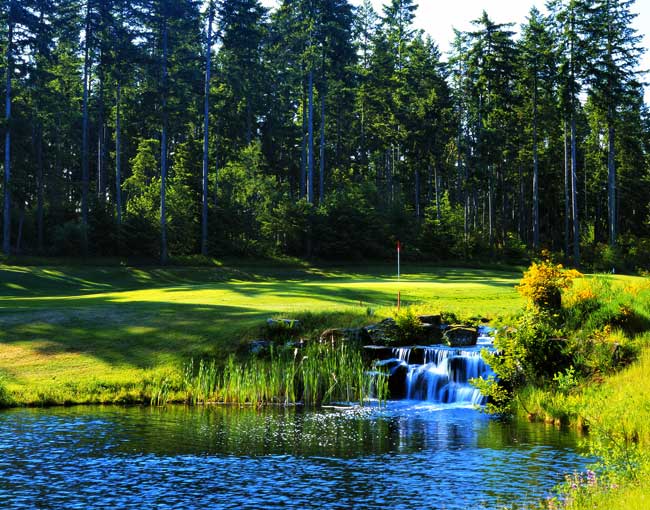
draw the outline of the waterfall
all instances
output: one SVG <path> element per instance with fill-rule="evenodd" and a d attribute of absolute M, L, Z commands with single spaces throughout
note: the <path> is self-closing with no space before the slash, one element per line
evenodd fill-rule
<path fill-rule="evenodd" d="M 420 357 L 423 364 L 409 364 L 413 349 L 407 348 L 394 349 L 393 354 L 400 364 L 407 367 L 405 378 L 405 397 L 410 400 L 419 400 L 440 403 L 460 403 L 481 405 L 485 403 L 485 399 L 476 388 L 469 383 L 469 379 L 481 377 L 485 378 L 495 374 L 481 357 L 481 350 L 484 346 L 461 348 L 453 348 L 442 346 L 420 347 L 413 348 L 424 351 L 412 358 Z"/>

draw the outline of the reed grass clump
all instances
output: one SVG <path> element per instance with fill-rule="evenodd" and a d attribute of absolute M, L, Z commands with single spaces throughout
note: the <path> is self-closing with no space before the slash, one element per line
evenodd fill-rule
<path fill-rule="evenodd" d="M 292 348 L 272 349 L 269 358 L 254 357 L 240 363 L 231 355 L 221 368 L 213 361 L 200 360 L 197 368 L 193 360 L 184 368 L 184 385 L 186 389 L 186 401 L 193 404 L 213 402 L 237 404 L 282 404 L 287 405 L 299 403 L 309 406 L 315 406 L 335 402 L 363 402 L 374 396 L 382 402 L 387 399 L 387 374 L 368 371 L 358 350 L 345 344 L 333 347 L 325 344 L 313 343 L 303 349 Z"/>

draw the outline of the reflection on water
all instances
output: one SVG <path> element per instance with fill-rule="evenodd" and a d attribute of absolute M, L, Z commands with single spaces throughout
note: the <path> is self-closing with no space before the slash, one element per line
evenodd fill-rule
<path fill-rule="evenodd" d="M 504 504 L 540 499 L 568 472 L 584 468 L 585 460 L 576 453 L 576 436 L 544 425 L 524 423 L 502 424 L 469 409 L 427 405 L 421 402 L 393 402 L 386 408 L 356 408 L 307 411 L 297 408 L 253 408 L 219 407 L 198 408 L 170 407 L 165 409 L 102 407 L 36 410 L 13 410 L 0 413 L 0 507 L 5 508 L 344 508 L 428 508 L 451 509 L 496 508 Z"/>

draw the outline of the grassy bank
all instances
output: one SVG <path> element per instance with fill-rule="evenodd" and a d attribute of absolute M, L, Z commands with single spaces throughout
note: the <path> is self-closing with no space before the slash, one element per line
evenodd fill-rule
<path fill-rule="evenodd" d="M 650 338 L 645 337 L 644 347 L 638 361 L 617 374 L 605 377 L 602 382 L 586 384 L 566 395 L 548 390 L 527 390 L 523 396 L 523 405 L 544 415 L 548 419 L 569 420 L 572 424 L 587 427 L 586 443 L 592 455 L 599 459 L 592 472 L 568 476 L 560 496 L 546 502 L 544 508 L 576 510 L 645 510 L 650 507 L 650 394 L 649 376 L 650 372 Z"/>
<path fill-rule="evenodd" d="M 566 340 L 562 341 L 565 367 L 570 361 L 570 366 L 555 373 L 552 379 L 544 375 L 516 390 L 515 411 L 523 417 L 576 427 L 588 432 L 585 443 L 593 456 L 600 460 L 590 472 L 568 476 L 560 497 L 547 501 L 543 507 L 576 510 L 606 509 L 637 510 L 650 508 L 650 370 L 650 280 L 642 278 L 600 276 L 577 280 L 563 298 L 563 307 L 557 314 L 563 328 L 553 333 L 565 335 Z M 538 337 L 535 346 L 542 349 L 545 344 Z"/>
<path fill-rule="evenodd" d="M 213 359 L 223 364 L 230 355 L 240 353 L 247 341 L 257 338 L 266 318 L 283 316 L 302 320 L 308 337 L 332 326 L 341 327 L 367 324 L 391 314 L 399 289 L 403 302 L 434 311 L 446 310 L 464 316 L 498 317 L 516 313 L 523 303 L 513 288 L 521 274 L 517 271 L 462 269 L 421 266 L 407 268 L 398 283 L 393 275 L 393 266 L 324 267 L 293 263 L 282 264 L 168 268 L 112 266 L 0 266 L 0 385 L 0 399 L 18 404 L 114 402 L 148 401 L 164 379 L 177 377 L 189 359 Z"/>

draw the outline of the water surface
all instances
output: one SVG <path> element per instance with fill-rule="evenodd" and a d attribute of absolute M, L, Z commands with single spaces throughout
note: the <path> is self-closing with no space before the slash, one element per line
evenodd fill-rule
<path fill-rule="evenodd" d="M 535 501 L 543 497 L 570 472 L 584 469 L 586 461 L 576 451 L 576 436 L 547 425 L 523 423 L 501 424 L 471 409 L 409 401 L 391 403 L 385 408 L 356 408 L 309 411 L 298 408 L 246 408 L 228 407 L 186 408 L 182 407 L 154 408 L 86 407 L 37 410 L 11 410 L 0 413 L 0 508 L 101 508 L 154 509 L 219 508 L 448 509 L 500 508 L 508 504 Z"/>

